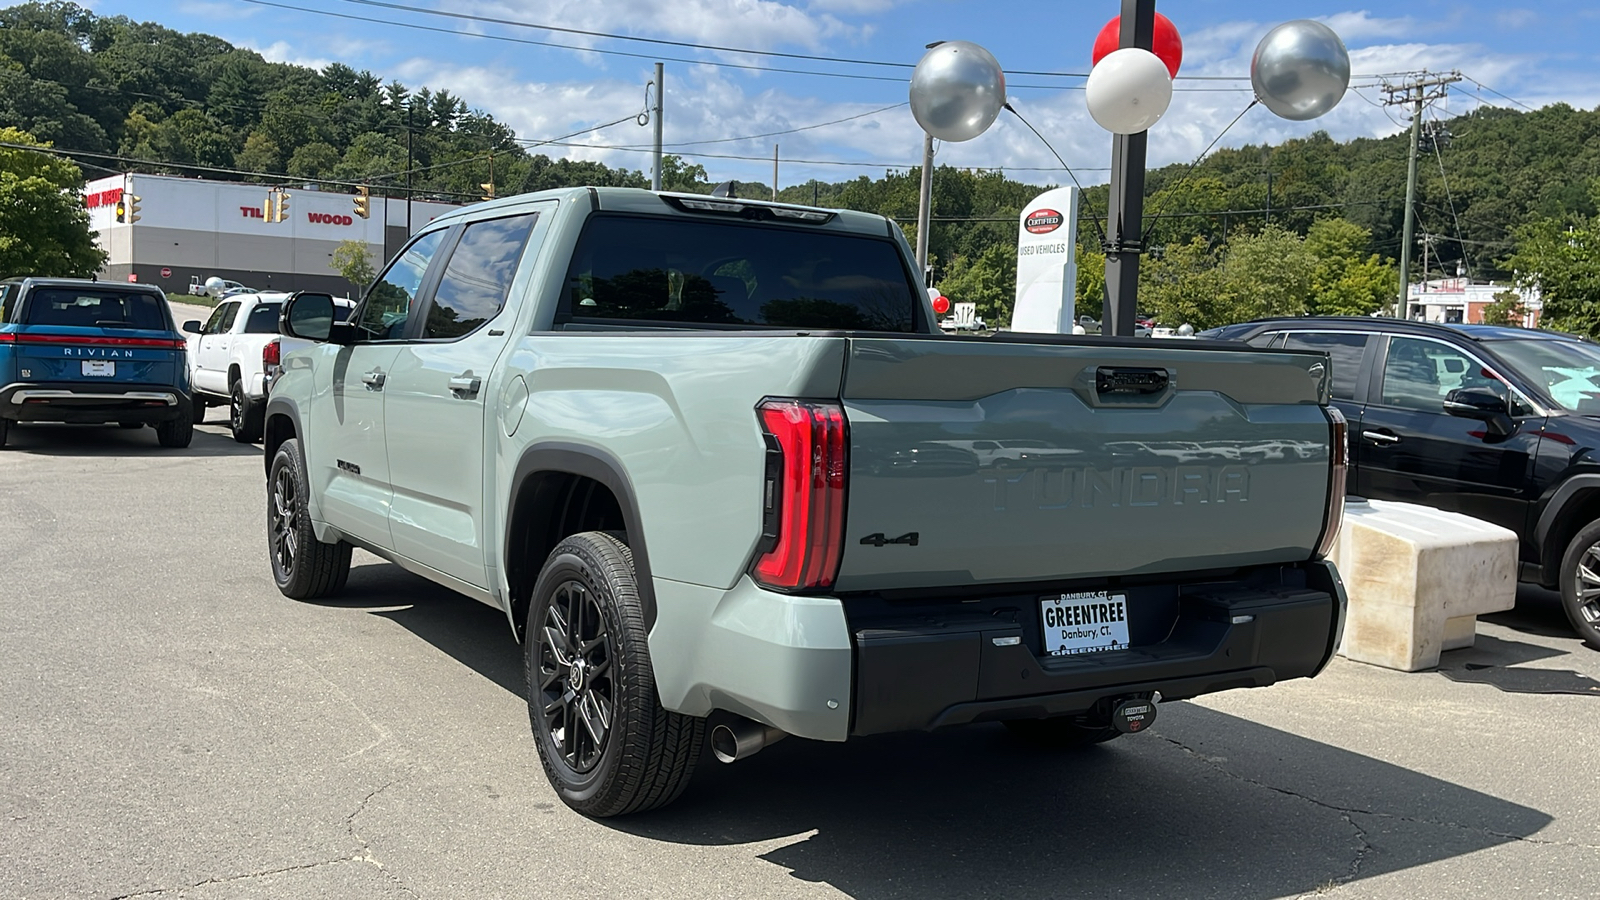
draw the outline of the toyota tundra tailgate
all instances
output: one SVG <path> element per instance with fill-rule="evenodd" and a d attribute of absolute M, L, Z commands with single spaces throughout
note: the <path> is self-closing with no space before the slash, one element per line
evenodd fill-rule
<path fill-rule="evenodd" d="M 851 438 L 845 545 L 835 589 L 845 592 L 1178 573 L 1302 561 L 1312 557 L 1328 521 L 1332 428 L 1326 406 L 1326 363 L 1322 355 L 1180 342 L 852 337 L 842 393 Z"/>

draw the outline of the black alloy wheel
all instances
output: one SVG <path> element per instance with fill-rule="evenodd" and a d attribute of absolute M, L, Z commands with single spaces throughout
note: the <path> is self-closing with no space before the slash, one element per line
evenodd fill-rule
<path fill-rule="evenodd" d="M 1564 611 L 1575 631 L 1590 647 L 1600 650 L 1600 520 L 1580 530 L 1570 543 L 1563 557 L 1559 587 Z"/>
<path fill-rule="evenodd" d="M 539 670 L 539 699 L 545 727 L 562 761 L 577 774 L 592 772 L 605 749 L 615 715 L 617 691 L 613 675 L 614 651 L 603 613 L 592 594 L 580 581 L 568 580 L 557 586 L 534 640 L 538 644 Z"/>
<path fill-rule="evenodd" d="M 563 803 L 586 816 L 609 817 L 658 808 L 678 798 L 691 779 L 704 737 L 704 719 L 669 711 L 661 706 L 648 645 L 646 615 L 630 547 L 614 534 L 587 531 L 566 537 L 550 553 L 532 590 L 524 632 L 524 661 L 530 722 L 545 774 Z"/>
<path fill-rule="evenodd" d="M 263 428 L 263 410 L 250 403 L 245 393 L 242 381 L 235 381 L 231 388 L 229 407 L 230 418 L 229 422 L 231 434 L 237 443 L 255 443 L 261 439 Z"/>
<path fill-rule="evenodd" d="M 328 543 L 317 540 L 307 506 L 309 489 L 296 439 L 290 439 L 281 444 L 274 456 L 267 487 L 267 530 L 269 557 L 275 583 L 281 593 L 293 599 L 314 599 L 334 595 L 344 587 L 350 570 L 352 545 L 344 541 Z"/>

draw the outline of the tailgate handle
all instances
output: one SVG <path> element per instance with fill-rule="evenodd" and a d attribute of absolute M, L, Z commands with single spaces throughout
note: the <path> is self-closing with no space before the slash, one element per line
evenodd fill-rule
<path fill-rule="evenodd" d="M 1167 390 L 1171 377 L 1167 370 L 1159 368 L 1133 367 L 1098 367 L 1095 374 L 1095 386 L 1097 394 L 1130 395 L 1148 395 L 1161 393 Z"/>

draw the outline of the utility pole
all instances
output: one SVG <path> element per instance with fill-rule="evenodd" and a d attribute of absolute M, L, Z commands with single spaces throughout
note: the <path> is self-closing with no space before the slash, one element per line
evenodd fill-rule
<path fill-rule="evenodd" d="M 1143 251 L 1143 211 L 1148 141 L 1148 131 L 1135 134 L 1115 136 L 1105 250 L 1106 258 L 1106 289 L 1101 334 L 1133 337 L 1137 310 L 1140 255 Z M 1120 47 L 1152 50 L 1155 20 L 1155 0 L 1123 0 L 1121 10 Z"/>
<path fill-rule="evenodd" d="M 916 262 L 918 267 L 918 276 L 923 286 L 927 286 L 929 231 L 931 223 L 932 186 L 934 155 L 933 137 L 929 134 L 925 134 L 924 154 L 921 174 L 919 212 L 917 224 Z"/>
<path fill-rule="evenodd" d="M 1463 79 L 1458 70 L 1445 75 L 1434 75 L 1425 71 L 1411 80 L 1398 85 L 1384 84 L 1382 89 L 1387 95 L 1384 106 L 1408 105 L 1412 106 L 1412 123 L 1408 164 L 1407 192 L 1404 213 L 1403 241 L 1401 246 L 1400 283 L 1397 313 L 1406 318 L 1415 228 L 1415 202 L 1422 115 L 1426 104 L 1447 95 L 1449 85 Z"/>
<path fill-rule="evenodd" d="M 407 141 L 406 192 L 406 227 L 408 240 L 412 232 L 412 184 L 414 163 L 413 158 L 413 112 L 414 106 L 408 97 L 407 102 Z"/>
<path fill-rule="evenodd" d="M 774 143 L 773 166 L 773 170 L 772 195 L 771 199 L 776 202 L 778 198 L 779 158 L 779 143 Z"/>
<path fill-rule="evenodd" d="M 663 104 L 663 95 L 664 63 L 656 62 L 654 72 L 654 91 L 653 128 L 654 142 L 653 155 L 654 165 L 652 177 L 652 190 L 658 191 L 662 190 Z"/>

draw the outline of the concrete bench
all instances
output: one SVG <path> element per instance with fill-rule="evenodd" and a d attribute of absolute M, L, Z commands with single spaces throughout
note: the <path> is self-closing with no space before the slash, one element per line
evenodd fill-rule
<path fill-rule="evenodd" d="M 1350 607 L 1339 653 L 1349 659 L 1408 672 L 1436 667 L 1442 651 L 1473 646 L 1477 615 L 1510 609 L 1515 604 L 1519 538 L 1510 530 L 1464 515 L 1411 504 L 1350 500 L 1333 556 L 1349 595 Z"/>

